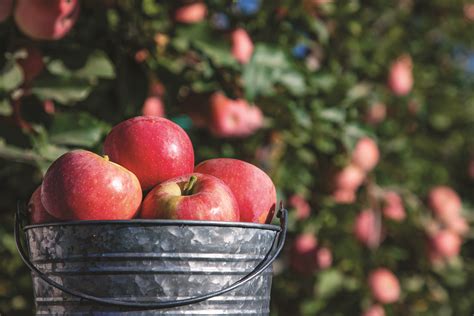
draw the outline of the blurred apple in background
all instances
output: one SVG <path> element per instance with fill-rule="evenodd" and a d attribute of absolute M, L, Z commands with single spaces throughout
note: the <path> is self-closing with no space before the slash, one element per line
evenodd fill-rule
<path fill-rule="evenodd" d="M 384 193 L 384 198 L 383 215 L 387 218 L 396 221 L 401 221 L 405 219 L 406 215 L 405 209 L 403 205 L 403 202 L 399 194 L 393 191 L 388 191 Z"/>
<path fill-rule="evenodd" d="M 433 212 L 436 217 L 442 221 L 449 222 L 451 218 L 460 216 L 462 205 L 461 200 L 457 193 L 451 188 L 447 186 L 438 186 L 431 189 L 428 195 L 428 203 Z"/>
<path fill-rule="evenodd" d="M 411 57 L 408 55 L 402 55 L 392 63 L 390 67 L 388 81 L 388 85 L 391 90 L 395 95 L 400 96 L 404 96 L 408 94 L 412 89 L 414 82 L 413 74 L 412 71 L 413 65 Z"/>
<path fill-rule="evenodd" d="M 378 268 L 370 273 L 368 280 L 369 286 L 373 297 L 380 303 L 385 304 L 393 303 L 399 300 L 401 291 L 399 282 L 396 276 L 389 270 L 385 268 Z"/>
<path fill-rule="evenodd" d="M 375 304 L 370 307 L 362 313 L 362 316 L 385 316 L 385 312 L 382 306 L 377 304 Z"/>
<path fill-rule="evenodd" d="M 353 231 L 355 236 L 361 243 L 370 248 L 375 248 L 380 244 L 382 237 L 382 224 L 377 218 L 373 210 L 367 209 L 360 212 L 357 216 L 354 223 Z"/>
<path fill-rule="evenodd" d="M 164 115 L 164 108 L 162 100 L 159 97 L 155 96 L 150 96 L 148 97 L 147 97 L 143 105 L 142 110 L 142 115 L 147 116 L 154 116 L 163 117 Z"/>
<path fill-rule="evenodd" d="M 301 274 L 310 274 L 317 270 L 317 261 L 316 252 L 318 243 L 317 239 L 315 235 L 311 233 L 304 233 L 298 235 L 293 242 L 291 249 L 291 259 L 290 264 L 293 269 L 297 272 Z"/>
<path fill-rule="evenodd" d="M 332 264 L 332 253 L 329 248 L 325 247 L 320 247 L 316 252 L 316 259 L 317 265 L 319 269 L 325 269 L 329 268 Z"/>
<path fill-rule="evenodd" d="M 151 190 L 144 199 L 140 216 L 141 218 L 150 219 L 168 219 L 191 220 L 228 221 L 239 221 L 239 211 L 237 203 L 233 194 L 229 188 L 219 179 L 213 176 L 203 174 L 195 173 L 168 180 L 158 185 Z"/>
<path fill-rule="evenodd" d="M 378 102 L 371 105 L 370 105 L 365 114 L 365 121 L 370 124 L 378 124 L 384 121 L 386 117 L 386 113 L 387 111 L 386 106 L 384 103 Z"/>
<path fill-rule="evenodd" d="M 438 232 L 433 235 L 430 240 L 434 250 L 441 256 L 446 258 L 450 258 L 458 255 L 460 252 L 462 241 L 461 237 L 457 234 L 449 230 L 444 229 Z"/>
<path fill-rule="evenodd" d="M 49 0 L 45 1 L 31 0 L 17 0 L 14 12 L 15 21 L 19 29 L 26 35 L 31 38 L 41 40 L 57 40 L 62 38 L 71 30 L 79 16 L 80 6 L 80 1 L 76 0 Z"/>
<path fill-rule="evenodd" d="M 176 9 L 174 16 L 175 21 L 181 23 L 190 24 L 197 23 L 204 20 L 207 14 L 207 7 L 204 3 L 200 2 L 196 2 L 194 3 L 186 4 Z"/>
<path fill-rule="evenodd" d="M 245 64 L 249 62 L 252 56 L 254 47 L 253 43 L 247 31 L 241 28 L 238 28 L 232 32 L 231 36 L 232 46 L 232 54 L 236 60 L 243 64 Z"/>
<path fill-rule="evenodd" d="M 379 150 L 377 145 L 374 140 L 368 137 L 364 137 L 358 140 L 352 153 L 352 163 L 367 172 L 371 171 L 377 164 L 379 160 L 380 156 Z"/>

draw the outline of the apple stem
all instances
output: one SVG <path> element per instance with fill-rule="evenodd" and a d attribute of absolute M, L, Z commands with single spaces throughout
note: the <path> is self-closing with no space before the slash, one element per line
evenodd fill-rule
<path fill-rule="evenodd" d="M 183 195 L 191 195 L 195 184 L 197 180 L 197 177 L 193 175 L 194 176 L 191 176 L 189 180 L 185 185 L 183 191 Z"/>

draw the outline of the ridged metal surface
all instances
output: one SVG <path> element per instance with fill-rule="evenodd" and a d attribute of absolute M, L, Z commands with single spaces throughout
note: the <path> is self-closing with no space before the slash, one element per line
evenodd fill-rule
<path fill-rule="evenodd" d="M 147 225 L 130 221 L 126 223 L 67 225 L 39 226 L 26 228 L 30 257 L 33 263 L 55 281 L 67 287 L 100 297 L 147 303 L 188 298 L 218 290 L 239 280 L 253 270 L 264 258 L 271 248 L 277 231 L 272 229 L 256 227 L 185 225 Z M 52 287 L 33 274 L 34 291 L 37 310 L 36 315 L 269 315 L 269 308 L 272 271 L 269 267 L 264 273 L 242 286 L 226 294 L 195 304 L 162 310 L 143 310 L 103 305 L 78 299 Z"/>

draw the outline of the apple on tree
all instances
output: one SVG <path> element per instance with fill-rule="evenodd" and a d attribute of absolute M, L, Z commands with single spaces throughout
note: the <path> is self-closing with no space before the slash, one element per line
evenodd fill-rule
<path fill-rule="evenodd" d="M 228 221 L 239 221 L 239 211 L 237 203 L 234 196 L 229 188 L 219 179 L 213 176 L 204 174 L 193 173 L 168 180 L 156 186 L 148 193 L 143 202 L 140 217 L 147 219 L 168 219 L 191 220 Z"/>
<path fill-rule="evenodd" d="M 83 150 L 74 150 L 61 156 L 50 166 L 45 175 L 41 189 L 41 201 L 48 213 L 61 220 L 109 220 L 130 219 L 134 217 L 141 203 L 142 193 L 138 179 L 134 174 L 123 167 L 110 161 L 106 157 L 102 157 L 91 152 Z"/>

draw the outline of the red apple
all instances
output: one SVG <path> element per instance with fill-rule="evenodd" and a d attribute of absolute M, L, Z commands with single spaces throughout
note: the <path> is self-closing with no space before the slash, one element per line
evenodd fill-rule
<path fill-rule="evenodd" d="M 26 51 L 26 56 L 17 60 L 18 63 L 22 69 L 24 77 L 24 82 L 30 82 L 39 75 L 42 71 L 44 67 L 43 57 L 41 51 L 35 46 L 31 45 L 27 45 L 22 48 Z"/>
<path fill-rule="evenodd" d="M 144 199 L 140 216 L 141 218 L 150 219 L 168 219 L 191 220 L 228 221 L 239 221 L 239 212 L 237 203 L 230 189 L 219 179 L 213 176 L 199 173 L 194 173 L 188 175 L 180 176 L 166 181 L 158 185 L 151 190 Z"/>
<path fill-rule="evenodd" d="M 368 280 L 369 286 L 372 294 L 375 299 L 379 302 L 383 304 L 387 304 L 397 302 L 400 296 L 400 287 L 399 282 L 396 276 L 389 270 L 385 268 L 378 268 L 370 273 Z"/>
<path fill-rule="evenodd" d="M 377 164 L 379 160 L 380 155 L 377 144 L 371 138 L 367 137 L 362 137 L 357 143 L 352 153 L 352 160 L 353 164 L 359 167 L 363 170 L 367 172 L 373 169 Z"/>
<path fill-rule="evenodd" d="M 413 66 L 411 57 L 408 55 L 403 55 L 391 64 L 389 73 L 388 82 L 389 87 L 394 94 L 399 96 L 403 96 L 408 94 L 412 89 L 414 81 L 412 71 Z"/>
<path fill-rule="evenodd" d="M 402 200 L 398 193 L 391 191 L 387 191 L 384 195 L 384 200 L 383 215 L 387 218 L 396 221 L 402 221 L 406 216 L 405 208 L 404 208 Z"/>
<path fill-rule="evenodd" d="M 324 269 L 329 268 L 332 264 L 332 254 L 330 249 L 325 247 L 322 247 L 317 250 L 316 254 L 316 258 L 317 264 L 319 269 Z"/>
<path fill-rule="evenodd" d="M 58 222 L 59 220 L 48 213 L 44 207 L 41 201 L 41 184 L 34 192 L 31 197 L 28 204 L 28 212 L 30 224 L 38 224 L 45 223 Z"/>
<path fill-rule="evenodd" d="M 366 209 L 359 213 L 355 220 L 354 227 L 354 234 L 357 239 L 363 244 L 370 248 L 374 248 L 378 246 L 382 238 L 382 225 L 380 221 L 376 217 L 375 213 L 371 209 Z"/>
<path fill-rule="evenodd" d="M 242 28 L 238 28 L 232 32 L 231 36 L 232 42 L 232 54 L 236 60 L 243 64 L 245 64 L 249 62 L 252 56 L 254 47 L 253 43 L 250 37 L 246 31 Z"/>
<path fill-rule="evenodd" d="M 428 203 L 433 212 L 435 216 L 443 221 L 449 221 L 451 217 L 456 217 L 460 216 L 462 205 L 461 200 L 457 193 L 451 188 L 446 186 L 438 186 L 431 189 L 428 196 Z"/>
<path fill-rule="evenodd" d="M 314 272 L 317 268 L 316 251 L 318 242 L 316 237 L 311 233 L 305 233 L 297 236 L 292 245 L 291 254 L 291 267 L 297 272 L 303 274 L 310 274 Z"/>
<path fill-rule="evenodd" d="M 184 130 L 176 124 L 171 121 L 164 118 L 148 116 L 141 116 L 129 119 L 116 125 L 107 136 L 104 143 L 104 153 L 109 156 L 111 160 L 123 166 L 135 174 L 138 178 L 143 190 L 147 190 L 164 181 L 182 175 L 192 173 L 194 166 L 194 153 L 192 144 L 188 136 Z"/>
<path fill-rule="evenodd" d="M 143 106 L 142 108 L 142 112 L 143 116 L 154 116 L 163 117 L 164 115 L 164 107 L 161 98 L 160 98 L 156 96 L 149 96 L 145 101 Z"/>
<path fill-rule="evenodd" d="M 178 8 L 174 14 L 175 21 L 182 23 L 190 24 L 199 22 L 205 19 L 207 12 L 207 7 L 204 3 L 200 2 L 196 2 L 194 3 L 188 4 Z"/>
<path fill-rule="evenodd" d="M 444 229 L 434 234 L 431 238 L 431 243 L 435 251 L 441 256 L 446 258 L 450 258 L 458 255 L 460 251 L 462 240 L 459 235 L 449 230 Z"/>
<path fill-rule="evenodd" d="M 362 316 L 385 316 L 385 312 L 382 306 L 378 304 L 375 304 L 370 307 L 363 312 Z"/>
<path fill-rule="evenodd" d="M 271 222 L 275 211 L 276 203 L 276 192 L 274 184 L 268 175 L 263 171 L 257 167 L 249 163 L 240 160 L 227 158 L 220 158 L 216 159 L 212 159 L 202 162 L 194 168 L 196 172 L 212 175 L 220 179 L 229 186 L 237 201 L 240 212 L 240 220 L 246 222 L 267 223 Z"/>
<path fill-rule="evenodd" d="M 41 199 L 44 206 L 52 216 L 62 220 L 108 220 L 131 219 L 136 213 L 140 205 L 142 197 L 140 185 L 135 175 L 123 167 L 89 151 L 81 150 L 74 150 L 61 156 L 50 166 L 45 175 L 42 186 Z"/>
<path fill-rule="evenodd" d="M 17 0 L 14 12 L 14 17 L 17 25 L 22 32 L 31 38 L 41 40 L 57 40 L 65 36 L 71 29 L 74 25 L 79 15 L 80 7 L 80 2 L 76 0 Z"/>
<path fill-rule="evenodd" d="M 9 18 L 12 12 L 13 6 L 13 0 L 0 0 L 0 23 L 3 22 Z"/>
<path fill-rule="evenodd" d="M 356 191 L 358 187 L 362 184 L 367 174 L 359 167 L 354 164 L 350 164 L 345 167 L 334 174 L 333 179 L 333 185 L 334 189 L 338 190 L 347 191 Z"/>

